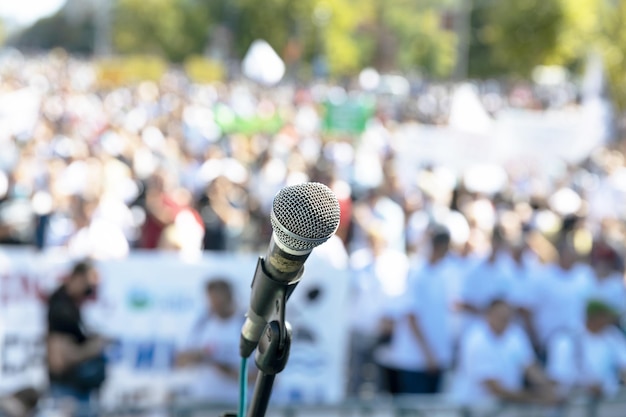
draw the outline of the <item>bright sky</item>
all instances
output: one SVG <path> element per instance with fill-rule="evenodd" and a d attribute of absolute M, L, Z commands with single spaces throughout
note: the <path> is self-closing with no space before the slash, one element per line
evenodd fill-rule
<path fill-rule="evenodd" d="M 20 25 L 27 25 L 36 21 L 38 19 L 53 14 L 62 7 L 66 0 L 0 0 L 0 18 L 8 20 Z"/>

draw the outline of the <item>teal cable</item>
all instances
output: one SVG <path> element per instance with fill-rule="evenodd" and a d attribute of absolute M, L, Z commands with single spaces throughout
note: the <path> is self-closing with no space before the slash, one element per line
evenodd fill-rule
<path fill-rule="evenodd" d="M 242 358 L 241 361 L 239 379 L 239 408 L 238 417 L 245 417 L 246 406 L 247 398 L 247 358 Z"/>

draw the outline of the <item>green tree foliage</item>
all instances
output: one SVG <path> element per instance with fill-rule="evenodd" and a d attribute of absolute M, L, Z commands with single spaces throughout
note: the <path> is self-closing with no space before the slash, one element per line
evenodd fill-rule
<path fill-rule="evenodd" d="M 464 2 L 472 2 L 469 71 L 471 77 L 511 76 L 528 77 L 535 66 L 549 64 L 580 68 L 577 64 L 585 59 L 590 49 L 599 52 L 605 61 L 613 96 L 622 110 L 626 110 L 626 73 L 623 69 L 626 55 L 626 1 L 620 0 L 263 0 L 112 0 L 112 40 L 116 53 L 155 54 L 175 62 L 183 62 L 186 58 L 203 54 L 216 38 L 215 34 L 226 28 L 230 58 L 242 58 L 254 39 L 265 39 L 293 67 L 309 69 L 316 58 L 323 55 L 331 74 L 338 77 L 355 74 L 365 66 L 373 66 L 382 71 L 401 70 L 444 78 L 450 75 L 456 59 L 457 35 L 445 20 Z M 41 20 L 18 36 L 10 40 L 10 44 L 20 47 L 42 49 L 62 47 L 72 52 L 92 53 L 94 41 L 93 17 L 88 15 L 81 21 L 69 21 L 62 11 L 55 15 Z"/>
<path fill-rule="evenodd" d="M 231 20 L 231 28 L 234 33 L 236 51 L 239 56 L 243 56 L 252 42 L 257 39 L 264 39 L 275 49 L 280 53 L 284 50 L 288 41 L 301 33 L 310 35 L 312 30 L 311 18 L 313 5 L 311 1 L 287 0 L 266 0 L 262 2 L 255 0 L 230 0 L 234 3 L 229 8 L 225 7 L 229 14 L 234 16 Z M 301 37 L 303 50 L 307 51 L 311 46 L 311 36 Z"/>
<path fill-rule="evenodd" d="M 123 53 L 149 53 L 161 55 L 175 62 L 181 62 L 189 55 L 202 52 L 207 42 L 210 19 L 205 9 L 196 2 L 188 0 L 118 0 L 113 10 L 113 43 L 117 51 Z"/>
<path fill-rule="evenodd" d="M 560 0 L 563 13 L 563 21 L 559 28 L 557 42 L 557 46 L 554 51 L 548 58 L 548 64 L 553 63 L 563 65 L 569 65 L 573 62 L 580 61 L 588 52 L 590 47 L 593 48 L 601 35 L 598 30 L 602 21 L 599 17 L 599 13 L 602 6 L 607 0 Z"/>
<path fill-rule="evenodd" d="M 394 6 L 385 13 L 386 23 L 396 38 L 399 47 L 397 53 L 396 66 L 407 71 L 419 70 L 429 76 L 441 77 L 450 76 L 456 60 L 456 34 L 442 25 L 443 11 L 437 3 L 430 4 L 424 1 L 418 2 L 410 0 L 394 0 Z"/>
<path fill-rule="evenodd" d="M 80 21 L 75 21 L 66 17 L 61 11 L 54 15 L 43 19 L 38 20 L 35 24 L 8 40 L 10 45 L 27 50 L 45 50 L 60 47 L 70 52 L 82 54 L 89 54 L 93 52 L 94 42 L 94 27 L 92 19 L 87 19 Z"/>
<path fill-rule="evenodd" d="M 498 75 L 515 75 L 525 77 L 538 65 L 558 65 L 571 66 L 584 58 L 589 47 L 594 42 L 598 19 L 598 7 L 602 0 L 475 0 L 471 18 L 472 30 L 470 48 L 470 75 L 480 77 Z"/>
<path fill-rule="evenodd" d="M 217 0 L 204 4 L 217 21 L 224 22 L 233 34 L 233 44 L 236 57 L 242 58 L 252 42 L 257 39 L 265 39 L 279 54 L 283 54 L 289 44 L 296 48 L 300 63 L 310 63 L 320 55 L 324 54 L 332 74 L 339 75 L 352 74 L 360 68 L 363 63 L 363 40 L 355 35 L 363 16 L 358 3 L 366 3 L 371 0 L 269 0 L 262 2 L 254 0 Z"/>
<path fill-rule="evenodd" d="M 336 75 L 350 75 L 354 74 L 366 65 L 370 64 L 371 51 L 373 46 L 373 39 L 367 36 L 364 23 L 373 13 L 370 0 L 336 0 L 334 1 L 317 1 L 314 10 L 315 14 L 314 19 L 320 41 L 317 51 L 325 54 L 331 74 Z"/>
<path fill-rule="evenodd" d="M 5 43 L 6 39 L 6 30 L 3 22 L 0 19 L 0 46 L 1 46 Z"/>
<path fill-rule="evenodd" d="M 626 112 L 626 71 L 624 70 L 626 62 L 626 19 L 626 2 L 623 1 L 605 2 L 599 12 L 599 34 L 598 49 L 604 60 L 605 65 L 612 97 L 615 104 L 619 111 L 623 114 Z"/>
<path fill-rule="evenodd" d="M 527 77 L 535 66 L 547 64 L 561 65 L 578 70 L 585 68 L 583 64 L 590 52 L 599 53 L 604 62 L 611 97 L 619 112 L 626 113 L 626 72 L 624 66 L 626 55 L 626 2 L 618 0 L 474 0 L 474 7 L 471 18 L 472 32 L 470 51 L 470 75 L 476 77 L 517 75 Z"/>
<path fill-rule="evenodd" d="M 205 24 L 208 30 L 208 43 L 213 44 L 213 35 L 217 33 L 217 29 L 224 30 L 228 33 L 227 44 L 230 49 L 226 55 L 232 58 L 241 59 L 255 39 L 264 39 L 276 50 L 279 55 L 294 54 L 294 47 L 297 51 L 298 59 L 311 60 L 315 50 L 317 35 L 311 18 L 314 5 L 312 0 L 269 0 L 262 2 L 247 0 L 186 0 L 187 4 L 196 9 L 200 9 L 206 18 Z M 217 47 L 221 48 L 226 47 L 223 43 Z M 286 52 L 290 47 L 292 52 Z"/>
<path fill-rule="evenodd" d="M 214 34 L 225 28 L 230 35 L 226 41 L 231 58 L 242 58 L 252 42 L 257 39 L 265 39 L 280 55 L 287 56 L 288 64 L 304 68 L 308 66 L 318 57 L 323 56 L 332 76 L 354 75 L 365 66 L 374 66 L 383 71 L 400 69 L 412 71 L 417 70 L 428 75 L 447 76 L 453 66 L 455 55 L 454 35 L 441 25 L 441 2 L 436 0 L 213 0 L 111 0 L 111 34 L 114 51 L 124 54 L 157 55 L 174 62 L 183 62 L 188 57 L 204 53 L 214 40 Z M 45 48 L 59 46 L 74 51 L 89 53 L 93 51 L 94 37 L 93 16 L 88 16 L 80 22 L 67 22 L 62 12 L 55 16 L 39 21 L 20 38 L 19 46 L 34 46 Z"/>
<path fill-rule="evenodd" d="M 228 29 L 232 35 L 233 57 L 241 58 L 255 39 L 265 39 L 281 56 L 289 45 L 296 45 L 301 62 L 311 63 L 319 54 L 325 57 L 331 74 L 338 76 L 355 74 L 366 65 L 373 65 L 383 70 L 398 69 L 419 69 L 429 75 L 447 76 L 454 64 L 455 52 L 454 34 L 441 26 L 441 2 L 433 0 L 288 0 L 213 0 L 209 2 L 200 0 L 117 0 L 114 36 L 116 49 L 121 52 L 159 53 L 174 61 L 181 61 L 188 55 L 200 52 L 210 39 L 212 30 L 218 23 Z"/>
<path fill-rule="evenodd" d="M 475 4 L 473 14 L 473 34 L 470 46 L 470 74 L 474 76 L 489 76 L 503 72 L 527 77 L 534 67 L 545 63 L 558 46 L 559 31 L 564 19 L 564 12 L 560 0 L 509 0 L 505 1 L 477 0 Z"/>
<path fill-rule="evenodd" d="M 495 75 L 500 75 L 506 71 L 503 66 L 495 62 L 493 50 L 494 48 L 493 31 L 489 9 L 492 4 L 492 0 L 475 0 L 470 12 L 469 56 L 468 69 L 468 75 L 473 78 L 478 78 L 489 77 Z"/>
<path fill-rule="evenodd" d="M 328 2 L 332 11 L 325 35 L 329 61 L 334 73 L 353 72 L 366 65 L 371 65 L 382 71 L 401 69 L 407 71 L 418 71 L 430 76 L 448 76 L 454 65 L 456 54 L 455 35 L 442 25 L 443 7 L 447 3 L 430 0 L 340 0 Z"/>

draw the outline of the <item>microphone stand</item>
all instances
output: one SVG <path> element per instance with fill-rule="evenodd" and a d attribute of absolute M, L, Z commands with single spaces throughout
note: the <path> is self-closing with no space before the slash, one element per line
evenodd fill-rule
<path fill-rule="evenodd" d="M 258 343 L 255 356 L 255 362 L 259 372 L 257 377 L 252 399 L 249 406 L 246 417 L 264 417 L 269 404 L 275 378 L 277 374 L 283 371 L 288 361 L 292 338 L 291 327 L 285 319 L 285 311 L 286 303 L 299 281 L 288 283 L 279 282 L 271 278 L 265 271 L 263 258 L 259 258 L 252 286 L 254 287 L 258 280 L 270 280 L 274 291 L 274 307 L 269 321 Z M 227 413 L 221 417 L 242 417 L 232 413 Z M 302 275 L 303 269 L 298 275 Z"/>
<path fill-rule="evenodd" d="M 255 359 L 256 364 L 259 370 L 253 395 L 253 397 L 248 410 L 247 417 L 264 417 L 269 403 L 275 377 L 279 373 L 284 369 L 288 360 L 291 341 L 291 331 L 287 325 L 283 326 L 286 330 L 286 334 L 282 335 L 279 323 L 275 321 L 271 321 L 268 325 L 264 334 L 259 344 Z M 280 343 L 281 336 L 284 336 L 284 344 L 281 348 Z"/>

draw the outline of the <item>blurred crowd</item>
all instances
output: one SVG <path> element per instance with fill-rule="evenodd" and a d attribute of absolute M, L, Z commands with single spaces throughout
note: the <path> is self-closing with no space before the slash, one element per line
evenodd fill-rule
<path fill-rule="evenodd" d="M 346 233 L 351 229 L 351 198 L 365 203 L 365 194 L 376 189 L 400 206 L 409 225 L 411 215 L 432 204 L 435 209 L 449 205 L 443 193 L 455 190 L 455 205 L 473 206 L 443 167 L 424 166 L 420 175 L 408 184 L 399 182 L 394 161 L 396 148 L 394 130 L 405 120 L 416 120 L 426 123 L 444 123 L 450 108 L 450 86 L 425 84 L 414 88 L 413 96 L 395 97 L 389 93 L 380 97 L 378 110 L 370 122 L 369 133 L 357 142 L 352 135 L 324 135 L 321 129 L 321 105 L 331 97 L 359 95 L 358 88 L 318 85 L 300 88 L 292 86 L 263 89 L 244 82 L 193 85 L 181 72 L 170 71 L 157 82 L 148 81 L 113 88 L 100 82 L 97 65 L 58 54 L 28 59 L 18 54 L 4 53 L 0 73 L 3 97 L 0 169 L 0 242 L 11 244 L 35 244 L 38 248 L 67 247 L 73 254 L 104 258 L 124 256 L 131 248 L 167 248 L 197 250 L 256 250 L 267 241 L 267 217 L 274 193 L 286 184 L 316 180 L 331 185 L 343 201 L 344 209 L 341 237 L 353 248 Z M 578 172 L 565 173 L 552 184 L 535 184 L 529 173 L 518 173 L 502 197 L 531 202 L 529 193 L 539 191 L 545 197 L 562 182 L 575 181 L 575 193 L 585 193 L 621 167 L 621 154 L 607 153 Z M 577 97 L 566 88 L 549 93 L 522 85 L 512 88 L 508 102 L 506 94 L 487 83 L 480 86 L 485 107 L 492 113 L 508 105 L 529 108 L 572 105 Z M 278 114 L 285 123 L 278 133 L 224 133 L 219 122 L 238 119 L 269 118 Z M 410 240 L 416 240 L 410 224 L 407 231 Z M 517 207 L 527 217 L 533 211 Z"/>
<path fill-rule="evenodd" d="M 410 182 L 397 170 L 397 128 L 407 121 L 445 125 L 451 86 L 422 86 L 401 99 L 385 94 L 362 136 L 327 134 L 321 128 L 323 101 L 337 95 L 356 96 L 359 88 L 322 85 L 261 88 L 242 81 L 197 85 L 173 69 L 159 80 L 114 87 L 100 83 L 95 64 L 56 54 L 40 57 L 3 56 L 0 68 L 0 95 L 25 101 L 0 105 L 0 243 L 34 245 L 40 249 L 63 247 L 73 256 L 106 259 L 125 257 L 132 249 L 198 251 L 258 251 L 266 247 L 271 230 L 268 219 L 274 194 L 284 186 L 314 180 L 328 185 L 339 198 L 342 216 L 336 240 L 342 243 L 352 272 L 350 395 L 368 396 L 385 390 L 393 394 L 450 392 L 464 404 L 490 399 L 555 403 L 579 388 L 594 396 L 613 395 L 620 389 L 619 371 L 626 371 L 626 344 L 619 329 L 626 312 L 624 265 L 626 234 L 626 158 L 620 142 L 600 148 L 579 164 L 550 167 L 550 174 L 534 169 L 508 168 L 504 185 L 490 193 L 476 191 L 475 183 L 489 178 L 466 175 L 435 164 L 420 164 Z M 574 85 L 550 91 L 522 85 L 507 91 L 495 84 L 482 84 L 480 97 L 491 115 L 506 107 L 541 110 L 575 106 L 578 98 Z M 217 121 L 226 119 L 269 118 L 278 114 L 285 123 L 277 133 L 225 133 Z M 21 122 L 30 128 L 10 130 Z"/>

